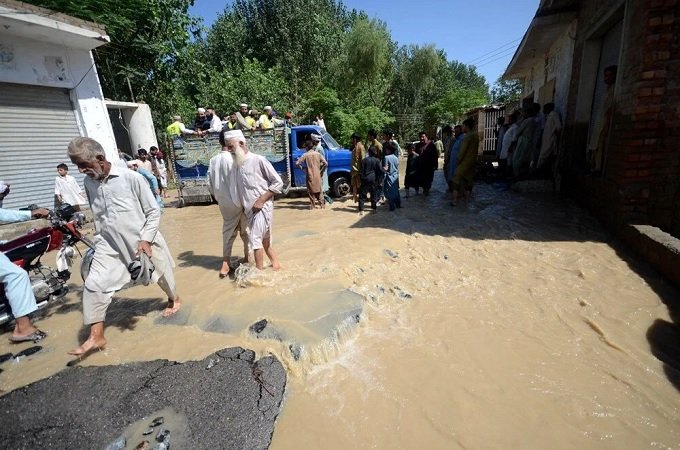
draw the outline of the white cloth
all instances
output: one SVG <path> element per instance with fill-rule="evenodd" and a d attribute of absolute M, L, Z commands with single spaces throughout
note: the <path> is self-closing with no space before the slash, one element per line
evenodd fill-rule
<path fill-rule="evenodd" d="M 268 191 L 279 194 L 283 186 L 282 180 L 269 161 L 261 155 L 248 152 L 242 166 L 236 166 L 238 199 L 243 208 L 248 221 L 248 232 L 250 239 L 250 250 L 256 250 L 262 247 L 262 238 L 271 237 L 273 213 L 273 200 L 269 199 L 257 214 L 252 211 L 253 206 L 259 197 Z"/>
<path fill-rule="evenodd" d="M 499 159 L 508 159 L 508 152 L 511 145 L 513 141 L 516 141 L 517 137 L 516 132 L 517 134 L 518 124 L 515 122 L 508 128 L 504 134 L 501 150 L 499 157 Z"/>
<path fill-rule="evenodd" d="M 87 199 L 82 195 L 83 191 L 73 176 L 67 174 L 63 177 L 58 175 L 55 180 L 55 195 L 61 196 L 61 203 L 67 203 L 74 206 L 78 205 L 78 206 L 87 204 Z"/>
<path fill-rule="evenodd" d="M 165 163 L 163 159 L 162 158 L 160 159 L 156 158 L 155 160 L 157 169 L 159 174 L 160 182 L 162 188 L 167 188 L 167 168 Z"/>
<path fill-rule="evenodd" d="M 122 288 L 132 280 L 127 267 L 136 254 L 138 245 L 141 240 L 152 242 L 152 261 L 156 269 L 153 280 L 158 282 L 165 290 L 168 285 L 174 297 L 174 279 L 172 271 L 174 263 L 167 245 L 159 230 L 161 211 L 143 176 L 132 170 L 124 170 L 113 164 L 108 177 L 101 181 L 87 177 L 84 184 L 94 219 L 95 233 L 94 238 L 95 252 L 83 295 L 83 309 L 86 323 L 94 323 L 102 320 L 114 292 Z"/>
<path fill-rule="evenodd" d="M 153 164 L 150 159 L 145 159 L 147 160 L 136 160 L 140 162 L 137 163 L 138 167 L 142 168 L 146 170 L 150 173 L 153 173 Z"/>
<path fill-rule="evenodd" d="M 557 152 L 557 143 L 558 135 L 561 130 L 562 126 L 560 117 L 558 111 L 551 111 L 547 116 L 543 133 L 540 153 L 538 161 L 537 167 L 541 167 L 545 164 L 549 157 Z"/>
<path fill-rule="evenodd" d="M 234 168 L 234 163 L 232 154 L 228 151 L 224 150 L 210 159 L 208 171 L 208 187 L 211 194 L 220 204 L 227 203 L 237 206 L 241 206 L 237 185 L 235 181 L 236 174 Z"/>
<path fill-rule="evenodd" d="M 222 131 L 223 127 L 222 120 L 221 122 L 220 118 L 215 114 L 214 113 L 210 123 L 210 127 L 207 131 L 211 133 L 217 133 Z"/>
<path fill-rule="evenodd" d="M 232 154 L 224 150 L 211 159 L 208 167 L 209 191 L 218 203 L 223 219 L 223 257 L 226 261 L 231 257 L 233 244 L 239 231 L 244 244 L 244 255 L 248 256 L 247 242 L 248 244 L 247 223 L 246 218 L 239 198 L 236 180 L 236 175 Z"/>
<path fill-rule="evenodd" d="M 323 119 L 320 118 L 315 121 L 314 121 L 316 125 L 320 127 L 320 128 L 324 130 L 326 129 L 324 119 Z"/>

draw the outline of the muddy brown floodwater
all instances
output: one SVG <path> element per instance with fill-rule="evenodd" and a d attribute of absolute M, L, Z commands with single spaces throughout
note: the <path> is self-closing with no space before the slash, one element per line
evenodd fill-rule
<path fill-rule="evenodd" d="M 162 293 L 156 286 L 132 288 L 119 294 L 111 308 L 107 328 L 108 347 L 80 363 L 84 365 L 106 365 L 161 358 L 180 361 L 199 359 L 226 346 L 241 346 L 276 355 L 289 370 L 287 396 L 272 441 L 272 449 L 421 448 L 598 448 L 680 448 L 680 397 L 662 363 L 653 356 L 648 335 L 659 321 L 672 322 L 665 301 L 679 293 L 625 253 L 596 222 L 571 203 L 551 196 L 515 194 L 490 185 L 478 184 L 472 206 L 453 209 L 443 197 L 440 178 L 431 196 L 403 199 L 404 208 L 392 214 L 385 209 L 360 217 L 350 200 L 336 202 L 324 211 L 308 211 L 304 197 L 276 201 L 274 240 L 285 270 L 249 278 L 245 288 L 217 277 L 221 251 L 220 218 L 217 206 L 166 208 L 161 227 L 177 260 L 176 279 L 186 308 L 171 322 L 161 319 Z M 48 376 L 62 369 L 69 359 L 66 353 L 83 335 L 79 305 L 80 280 L 74 277 L 74 292 L 62 303 L 51 307 L 37 324 L 50 333 L 43 351 L 31 357 L 4 363 L 0 389 L 7 391 Z M 277 325 L 281 339 L 255 339 L 247 327 L 263 317 Z M 0 353 L 16 352 L 30 345 L 11 347 L 1 338 Z M 345 315 L 350 316 L 361 310 L 359 324 L 337 321 Z M 288 345 L 294 340 L 304 351 L 297 361 Z"/>

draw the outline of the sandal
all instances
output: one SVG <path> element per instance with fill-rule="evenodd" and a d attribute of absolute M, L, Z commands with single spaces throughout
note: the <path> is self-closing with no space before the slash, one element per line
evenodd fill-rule
<path fill-rule="evenodd" d="M 9 339 L 11 343 L 19 343 L 31 341 L 36 342 L 40 341 L 47 337 L 47 333 L 40 330 L 36 330 L 35 332 L 29 335 L 20 337 L 11 336 Z"/>

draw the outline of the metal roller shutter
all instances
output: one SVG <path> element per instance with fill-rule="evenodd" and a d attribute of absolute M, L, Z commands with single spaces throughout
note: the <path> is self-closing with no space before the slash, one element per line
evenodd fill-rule
<path fill-rule="evenodd" d="M 0 179 L 11 184 L 11 192 L 2 205 L 6 208 L 21 208 L 33 203 L 50 208 L 54 206 L 54 180 L 57 175 L 56 166 L 63 162 L 69 165 L 69 174 L 75 177 L 82 187 L 83 177 L 66 156 L 66 151 L 69 141 L 80 134 L 68 91 L 63 89 L 0 83 Z"/>

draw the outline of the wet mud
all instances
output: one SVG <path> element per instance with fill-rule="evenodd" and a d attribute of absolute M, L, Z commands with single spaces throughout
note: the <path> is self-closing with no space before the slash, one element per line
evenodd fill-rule
<path fill-rule="evenodd" d="M 569 201 L 552 194 L 514 193 L 499 185 L 478 184 L 470 206 L 449 207 L 439 171 L 431 195 L 403 197 L 403 208 L 389 213 L 386 207 L 360 217 L 350 199 L 337 201 L 324 210 L 309 211 L 303 198 L 277 200 L 274 219 L 274 244 L 285 270 L 248 275 L 243 283 L 218 278 L 221 256 L 221 220 L 216 205 L 165 209 L 161 228 L 177 261 L 176 279 L 185 306 L 173 319 L 159 316 L 165 303 L 157 286 L 139 287 L 120 292 L 107 316 L 107 348 L 88 357 L 79 366 L 107 366 L 160 359 L 183 362 L 201 360 L 221 348 L 236 346 L 253 349 L 258 356 L 274 355 L 284 365 L 288 378 L 287 394 L 271 445 L 273 449 L 322 448 L 680 448 L 678 373 L 678 291 L 625 251 L 597 222 Z M 51 306 L 37 324 L 50 333 L 39 353 L 1 363 L 0 388 L 6 392 L 58 373 L 70 359 L 64 354 L 84 337 L 78 290 L 82 284 L 73 279 L 73 292 L 63 303 Z M 19 351 L 32 345 L 12 346 L 0 339 L 0 354 Z M 234 257 L 241 257 L 242 247 L 237 240 Z"/>

